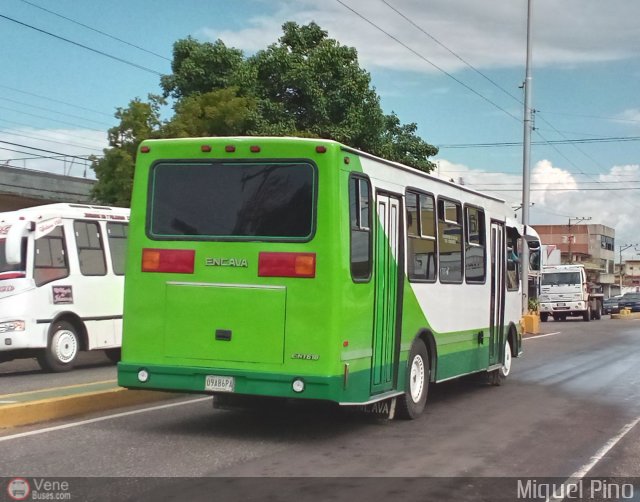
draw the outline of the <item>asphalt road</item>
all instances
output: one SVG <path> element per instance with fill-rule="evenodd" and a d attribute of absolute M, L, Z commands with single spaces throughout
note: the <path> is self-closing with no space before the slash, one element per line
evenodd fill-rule
<path fill-rule="evenodd" d="M 411 481 L 405 477 L 438 477 L 438 500 L 516 500 L 515 493 L 475 498 L 483 490 L 498 486 L 493 482 L 485 486 L 479 478 L 554 477 L 562 480 L 578 473 L 582 476 L 640 476 L 640 321 L 617 321 L 607 318 L 592 322 L 575 321 L 542 323 L 545 335 L 524 340 L 525 357 L 515 360 L 511 376 L 502 387 L 486 386 L 471 377 L 432 386 L 425 414 L 415 421 L 384 421 L 326 406 L 295 406 L 249 412 L 212 410 L 210 399 L 198 400 L 198 396 L 182 397 L 168 403 L 138 408 L 123 416 L 120 411 L 76 419 L 0 432 L 0 476 L 87 477 L 185 477 L 189 480 L 155 480 L 154 484 L 127 484 L 118 498 L 135 493 L 138 499 L 176 500 L 202 492 L 205 481 L 197 482 L 190 477 L 295 477 L 273 485 L 275 492 L 290 493 L 292 500 L 324 500 L 329 485 L 337 490 L 329 497 L 335 500 L 354 500 L 340 497 L 357 485 L 363 490 L 359 495 L 373 498 L 410 493 L 408 486 L 419 487 L 424 480 Z M 219 485 L 212 489 L 245 490 L 242 500 L 251 500 L 255 490 L 264 494 L 266 479 Z M 108 490 L 116 485 L 93 480 L 93 489 Z M 636 500 L 640 500 L 640 484 L 636 481 Z M 342 478 L 313 482 L 318 477 Z M 389 480 L 385 486 L 379 486 L 381 478 Z M 426 500 L 423 496 L 405 500 Z"/>
<path fill-rule="evenodd" d="M 88 352 L 83 352 L 78 355 L 77 365 L 73 371 L 61 373 L 47 373 L 42 370 L 35 359 L 21 359 L 0 363 L 0 395 L 4 394 L 33 391 L 53 387 L 73 385 L 117 379 L 116 365 L 107 358 L 102 350 Z"/>

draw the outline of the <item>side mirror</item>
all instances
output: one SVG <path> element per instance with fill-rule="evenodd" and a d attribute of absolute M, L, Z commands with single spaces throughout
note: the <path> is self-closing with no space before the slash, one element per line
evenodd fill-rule
<path fill-rule="evenodd" d="M 24 221 L 22 220 L 12 224 L 7 234 L 5 247 L 6 261 L 8 265 L 19 265 L 22 261 L 22 238 L 26 236 L 29 231 L 33 231 L 35 227 L 34 223 L 30 221 Z"/>

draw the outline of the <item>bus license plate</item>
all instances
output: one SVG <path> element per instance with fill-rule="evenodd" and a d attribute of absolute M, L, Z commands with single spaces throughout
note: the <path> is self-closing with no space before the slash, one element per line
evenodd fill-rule
<path fill-rule="evenodd" d="M 234 392 L 235 385 L 235 381 L 234 377 L 224 376 L 207 375 L 205 381 L 205 391 L 230 392 Z"/>

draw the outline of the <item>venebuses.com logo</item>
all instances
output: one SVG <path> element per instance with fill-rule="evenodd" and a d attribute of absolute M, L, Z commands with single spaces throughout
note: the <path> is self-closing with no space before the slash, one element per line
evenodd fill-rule
<path fill-rule="evenodd" d="M 7 488 L 7 492 L 9 496 L 12 500 L 21 501 L 27 499 L 31 492 L 31 488 L 29 483 L 26 479 L 22 478 L 14 478 L 9 481 Z"/>
<path fill-rule="evenodd" d="M 16 477 L 9 480 L 6 490 L 10 500 L 18 501 L 31 500 L 71 500 L 70 485 L 68 481 L 53 480 L 49 480 L 41 478 L 33 478 L 30 480 L 20 477 Z"/>

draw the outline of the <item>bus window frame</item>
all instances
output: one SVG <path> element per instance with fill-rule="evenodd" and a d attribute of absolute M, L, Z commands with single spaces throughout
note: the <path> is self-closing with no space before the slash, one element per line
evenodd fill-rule
<path fill-rule="evenodd" d="M 478 285 L 486 284 L 487 280 L 487 259 L 488 255 L 487 248 L 487 238 L 486 234 L 487 228 L 486 221 L 487 223 L 486 211 L 483 207 L 473 204 L 463 203 L 463 221 L 465 222 L 464 229 L 465 240 L 464 245 L 464 260 L 465 270 L 464 279 L 467 284 Z M 469 280 L 469 279 L 466 273 L 466 262 L 467 256 L 466 247 L 467 245 L 472 247 L 483 248 L 484 252 L 484 269 L 483 280 Z M 484 232 L 481 234 L 482 238 L 482 244 L 475 244 L 470 242 L 470 235 L 468 215 L 468 209 L 470 208 L 482 212 L 484 221 L 483 220 Z"/>
<path fill-rule="evenodd" d="M 435 274 L 433 279 L 421 279 L 412 277 L 407 268 L 407 278 L 410 283 L 425 283 L 432 284 L 438 282 L 439 274 L 439 262 L 438 219 L 438 198 L 434 193 L 412 186 L 405 187 L 405 226 L 406 251 L 407 255 L 406 262 L 408 268 L 409 258 L 409 239 L 429 240 L 434 242 L 434 255 L 436 260 L 435 267 Z M 434 226 L 435 236 L 430 236 L 423 234 L 422 217 L 420 209 L 420 196 L 423 195 L 432 198 L 434 206 Z M 409 235 L 406 219 L 406 195 L 410 192 L 417 196 L 417 210 L 418 220 L 417 224 L 418 230 L 418 235 Z"/>
<path fill-rule="evenodd" d="M 460 247 L 461 257 L 460 261 L 461 271 L 461 275 L 459 280 L 443 280 L 442 274 L 438 274 L 440 284 L 464 284 L 465 280 L 465 235 L 465 227 L 463 207 L 463 202 L 446 196 L 438 196 L 437 201 L 437 207 L 436 211 L 437 217 L 438 259 L 438 265 L 441 266 L 440 251 L 442 247 L 440 244 L 440 222 L 451 225 L 456 225 L 460 227 Z M 445 202 L 449 202 L 455 205 L 459 208 L 459 214 L 460 222 L 446 219 L 446 215 Z M 442 218 L 440 218 L 441 214 L 440 207 L 441 207 L 440 202 L 442 202 Z"/>
<path fill-rule="evenodd" d="M 72 225 L 74 240 L 78 262 L 78 272 L 84 277 L 103 277 L 109 274 L 107 255 L 107 249 L 106 249 L 102 226 L 98 220 L 91 220 L 78 218 L 72 220 Z M 92 251 L 99 250 L 102 252 L 102 262 L 104 269 L 104 273 L 84 273 L 80 259 L 82 250 L 88 250 Z M 78 241 L 78 238 L 76 226 L 79 224 L 95 225 L 98 233 L 99 248 L 81 247 Z"/>
<path fill-rule="evenodd" d="M 304 243 L 312 241 L 315 237 L 317 229 L 318 198 L 320 177 L 318 167 L 315 161 L 309 158 L 247 158 L 237 159 L 215 158 L 201 158 L 166 158 L 154 160 L 148 170 L 145 226 L 145 236 L 152 241 L 218 242 L 251 242 Z M 184 164 L 210 165 L 223 164 L 261 164 L 303 164 L 308 164 L 312 169 L 313 177 L 311 219 L 311 226 L 309 235 L 304 237 L 294 237 L 238 236 L 209 236 L 181 235 L 170 236 L 156 235 L 151 232 L 151 226 L 154 195 L 153 186 L 154 174 L 158 166 L 162 164 L 171 164 L 175 165 Z"/>
<path fill-rule="evenodd" d="M 68 278 L 71 274 L 71 266 L 68 248 L 68 233 L 64 223 L 60 225 L 58 225 L 62 231 L 62 249 L 65 263 L 65 267 L 39 267 L 36 265 L 37 255 L 37 242 L 39 239 L 33 239 L 33 267 L 32 276 L 36 287 L 42 287 L 52 282 Z M 66 275 L 49 279 L 43 282 L 38 282 L 36 278 L 36 270 L 39 269 L 66 269 Z M 50 233 L 39 238 L 44 239 L 51 238 Z"/>
<path fill-rule="evenodd" d="M 373 188 L 370 178 L 366 174 L 357 172 L 349 173 L 347 188 L 347 196 L 348 202 L 347 206 L 349 239 L 349 265 L 350 275 L 353 283 L 361 284 L 370 282 L 372 278 L 373 260 L 373 233 L 374 229 L 373 220 L 373 213 L 372 209 L 375 204 L 373 197 Z M 353 271 L 351 255 L 353 248 L 353 231 L 368 232 L 368 275 L 365 277 L 354 277 Z M 364 180 L 367 184 L 369 204 L 368 212 L 369 226 L 364 228 L 360 226 L 361 213 L 360 208 L 360 182 Z M 356 224 L 357 228 L 352 227 L 351 220 L 351 193 L 350 189 L 352 180 L 356 180 L 356 200 L 357 204 L 356 211 Z"/>

